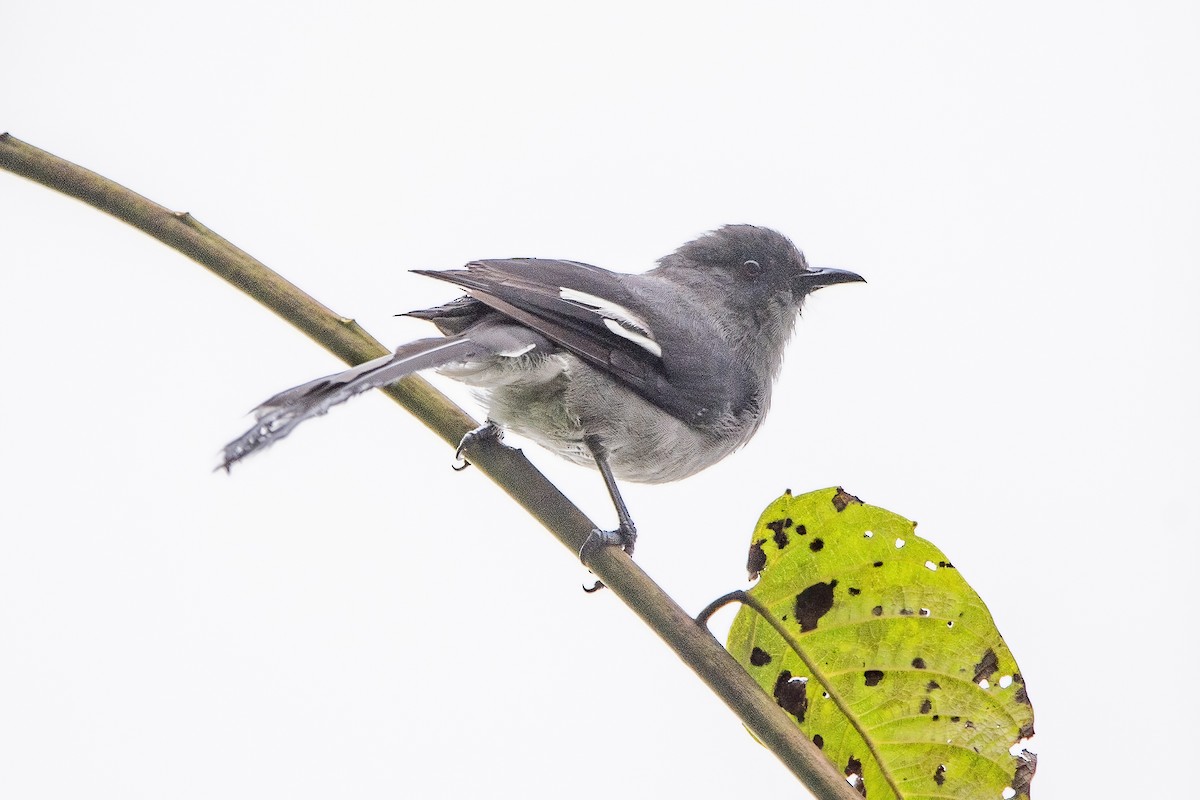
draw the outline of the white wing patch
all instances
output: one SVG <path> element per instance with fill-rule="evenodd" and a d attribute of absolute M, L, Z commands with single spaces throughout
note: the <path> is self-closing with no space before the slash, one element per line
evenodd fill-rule
<path fill-rule="evenodd" d="M 662 358 L 662 348 L 654 339 L 648 324 L 635 314 L 626 308 L 603 298 L 574 289 L 560 287 L 560 298 L 588 308 L 604 318 L 604 324 L 612 332 L 634 343 L 657 357 Z"/>
<path fill-rule="evenodd" d="M 511 358 L 517 358 L 535 349 L 537 343 L 528 343 L 528 344 L 512 350 L 496 353 L 497 356 Z"/>
<path fill-rule="evenodd" d="M 604 324 L 609 330 L 633 342 L 657 357 L 661 358 L 662 354 L 662 349 L 660 345 L 652 339 L 634 330 L 624 327 L 617 321 L 611 318 L 604 318 Z"/>

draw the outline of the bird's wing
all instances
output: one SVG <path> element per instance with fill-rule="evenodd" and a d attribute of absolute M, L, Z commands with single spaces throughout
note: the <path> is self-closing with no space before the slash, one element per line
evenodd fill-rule
<path fill-rule="evenodd" d="M 627 285 L 638 276 L 623 276 L 580 262 L 542 259 L 497 259 L 476 261 L 459 270 L 416 272 L 459 285 L 469 296 L 541 334 L 594 367 L 605 372 L 677 418 L 696 425 L 714 421 L 725 413 L 742 409 L 752 399 L 747 396 L 749 384 L 715 326 L 709 320 L 681 319 L 687 312 L 662 302 L 640 302 Z"/>

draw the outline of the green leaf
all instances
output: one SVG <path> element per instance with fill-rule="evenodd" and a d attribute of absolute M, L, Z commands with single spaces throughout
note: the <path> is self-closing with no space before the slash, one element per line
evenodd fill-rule
<path fill-rule="evenodd" d="M 1014 757 L 1009 748 L 1033 734 L 1033 713 L 1022 677 L 986 606 L 941 551 L 914 533 L 915 523 L 888 511 L 867 505 L 836 487 L 795 497 L 787 493 L 767 508 L 756 527 L 750 550 L 750 576 L 763 575 L 748 596 L 764 613 L 744 604 L 733 623 L 726 646 L 762 687 L 795 717 L 800 727 L 870 800 L 932 798 L 1027 798 L 1037 758 L 1025 751 Z"/>

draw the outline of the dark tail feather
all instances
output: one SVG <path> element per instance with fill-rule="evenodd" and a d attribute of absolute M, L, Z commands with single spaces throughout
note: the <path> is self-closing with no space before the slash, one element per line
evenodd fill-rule
<path fill-rule="evenodd" d="M 368 390 L 389 384 L 415 372 L 479 356 L 483 349 L 466 337 L 434 337 L 415 341 L 402 346 L 393 354 L 369 361 L 342 372 L 314 380 L 284 391 L 270 398 L 253 411 L 257 421 L 254 427 L 224 447 L 222 468 L 228 471 L 233 464 L 285 437 L 302 421 L 324 414 L 332 407 Z"/>

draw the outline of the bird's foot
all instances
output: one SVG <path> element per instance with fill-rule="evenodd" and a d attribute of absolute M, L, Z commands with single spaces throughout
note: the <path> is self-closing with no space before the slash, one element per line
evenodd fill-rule
<path fill-rule="evenodd" d="M 592 557 L 605 547 L 619 547 L 627 554 L 632 556 L 637 535 L 632 525 L 628 528 L 623 527 L 612 531 L 604 531 L 594 528 L 585 541 L 579 552 L 579 557 L 582 563 L 587 566 Z M 591 587 L 584 587 L 584 592 L 593 593 L 605 588 L 605 584 L 597 579 Z"/>
<path fill-rule="evenodd" d="M 605 547 L 619 547 L 628 555 L 633 556 L 637 535 L 636 530 L 631 526 L 621 526 L 617 530 L 607 531 L 593 529 L 578 552 L 582 564 L 587 565 L 591 558 Z"/>
<path fill-rule="evenodd" d="M 490 420 L 470 431 L 463 436 L 455 452 L 455 462 L 451 467 L 456 471 L 461 471 L 470 466 L 470 462 L 466 459 L 464 454 L 467 449 L 492 438 L 496 441 L 503 440 L 503 432 L 501 428 Z"/>

